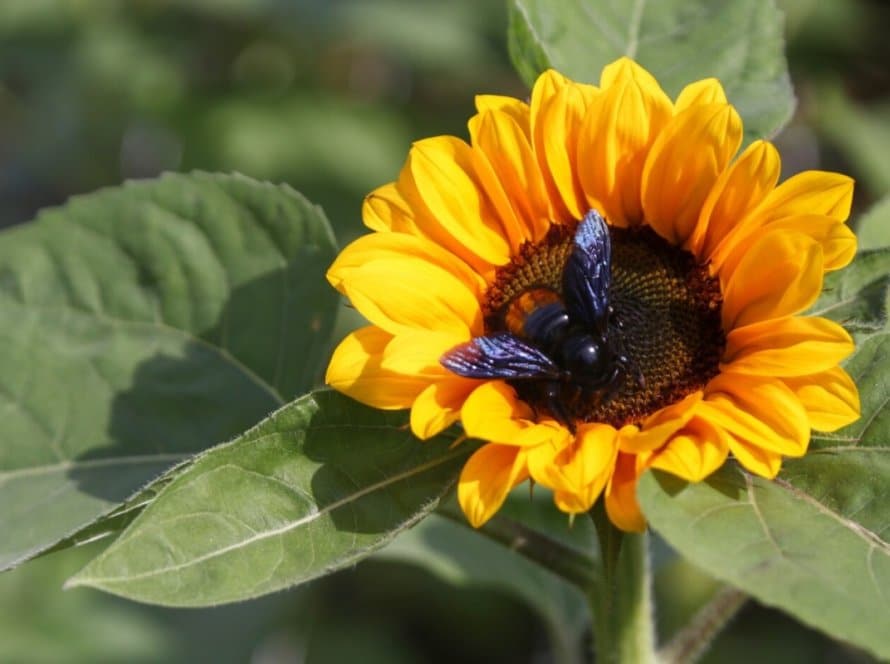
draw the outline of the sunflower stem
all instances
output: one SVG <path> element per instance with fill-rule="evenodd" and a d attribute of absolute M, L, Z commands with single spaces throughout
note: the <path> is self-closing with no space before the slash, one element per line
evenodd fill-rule
<path fill-rule="evenodd" d="M 589 586 L 588 596 L 593 622 L 595 661 L 599 664 L 652 664 L 656 663 L 654 627 L 647 534 L 625 533 L 612 526 L 601 504 L 595 507 L 591 514 L 597 529 L 602 559 L 602 582 Z"/>

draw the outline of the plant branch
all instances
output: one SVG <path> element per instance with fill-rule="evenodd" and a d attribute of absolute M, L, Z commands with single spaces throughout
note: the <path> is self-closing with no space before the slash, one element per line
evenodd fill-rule
<path fill-rule="evenodd" d="M 739 611 L 748 599 L 747 594 L 726 585 L 695 615 L 687 626 L 673 637 L 658 653 L 659 664 L 690 664 L 698 660 L 708 647 L 711 642 Z"/>
<path fill-rule="evenodd" d="M 498 515 L 477 531 L 481 534 L 501 544 L 549 570 L 584 591 L 597 583 L 599 563 L 596 559 L 507 517 Z M 438 514 L 463 525 L 469 527 L 463 515 L 446 507 L 439 507 Z"/>

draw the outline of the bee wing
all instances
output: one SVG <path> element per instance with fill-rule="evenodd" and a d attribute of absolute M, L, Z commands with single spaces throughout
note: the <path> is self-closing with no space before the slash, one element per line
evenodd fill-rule
<path fill-rule="evenodd" d="M 555 379 L 560 377 L 562 371 L 546 354 L 511 333 L 504 332 L 492 335 L 477 337 L 446 352 L 440 359 L 440 363 L 455 374 L 470 378 L 490 378 L 523 379 L 542 378 Z"/>
<path fill-rule="evenodd" d="M 566 305 L 571 316 L 589 327 L 604 333 L 608 317 L 609 295 L 611 276 L 611 243 L 607 225 L 602 216 L 596 210 L 591 210 L 579 224 L 574 237 L 574 247 L 563 272 L 563 292 Z"/>

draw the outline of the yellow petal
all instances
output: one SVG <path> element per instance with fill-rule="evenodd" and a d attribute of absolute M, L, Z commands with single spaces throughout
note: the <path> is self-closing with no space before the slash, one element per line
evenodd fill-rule
<path fill-rule="evenodd" d="M 664 470 L 690 482 L 699 482 L 718 469 L 724 462 L 728 454 L 730 437 L 721 429 L 700 418 L 695 418 L 680 432 L 676 435 L 661 449 L 654 454 L 649 461 L 650 467 Z"/>
<path fill-rule="evenodd" d="M 530 117 L 532 125 L 532 130 L 534 133 L 534 124 L 542 106 L 552 98 L 563 88 L 568 85 L 571 85 L 571 81 L 560 73 L 553 69 L 548 69 L 539 75 L 533 86 L 530 98 Z"/>
<path fill-rule="evenodd" d="M 770 231 L 779 230 L 786 230 L 803 233 L 814 239 L 822 246 L 824 266 L 825 271 L 833 271 L 844 267 L 851 262 L 856 253 L 857 245 L 857 238 L 847 225 L 826 215 L 801 215 L 785 218 L 771 223 L 768 227 Z"/>
<path fill-rule="evenodd" d="M 528 461 L 529 470 L 535 481 L 555 491 L 561 491 L 575 495 L 575 499 L 587 504 L 584 509 L 563 511 L 586 511 L 602 491 L 614 465 L 617 453 L 617 432 L 613 427 L 603 424 L 584 424 L 579 427 L 576 438 L 569 435 L 558 441 L 553 441 L 529 450 Z"/>
<path fill-rule="evenodd" d="M 412 406 L 410 417 L 410 425 L 413 433 L 418 437 L 424 440 L 436 435 L 458 420 L 463 403 L 472 391 L 478 385 L 478 381 L 456 377 L 441 379 L 430 385 L 419 394 Z"/>
<path fill-rule="evenodd" d="M 472 142 L 475 142 L 475 127 L 477 127 L 480 116 L 487 111 L 500 111 L 509 115 L 518 125 L 526 137 L 530 137 L 530 108 L 528 104 L 516 98 L 498 95 L 477 95 L 474 100 L 478 113 L 469 120 L 469 126 Z"/>
<path fill-rule="evenodd" d="M 618 454 L 617 441 L 617 433 L 613 427 L 600 424 L 580 426 L 576 443 L 567 458 L 567 462 L 559 468 L 563 482 L 561 487 L 554 487 L 554 500 L 559 509 L 568 513 L 582 513 L 588 511 L 601 494 L 612 473 Z"/>
<path fill-rule="evenodd" d="M 491 202 L 492 209 L 497 216 L 514 255 L 519 253 L 524 242 L 534 239 L 536 231 L 532 228 L 520 217 L 510 193 L 501 180 L 494 166 L 484 152 L 477 148 L 473 149 L 473 162 L 479 185 Z"/>
<path fill-rule="evenodd" d="M 605 504 L 608 517 L 614 525 L 624 531 L 641 532 L 645 530 L 646 523 L 639 506 L 636 496 L 636 487 L 638 478 L 636 468 L 636 458 L 632 455 L 619 453 L 613 474 L 607 485 L 605 492 Z"/>
<path fill-rule="evenodd" d="M 469 335 L 460 335 L 446 332 L 422 330 L 424 331 L 409 332 L 396 336 L 386 347 L 384 351 L 381 366 L 385 369 L 408 375 L 424 376 L 432 380 L 455 375 L 441 365 L 440 359 L 444 353 L 458 345 L 469 340 Z"/>
<path fill-rule="evenodd" d="M 423 259 L 410 257 L 401 257 L 393 260 L 375 260 L 350 270 L 341 284 L 341 289 L 356 308 L 372 323 L 393 334 L 424 330 L 447 332 L 466 338 L 482 332 L 482 310 L 472 290 L 457 276 Z"/>
<path fill-rule="evenodd" d="M 665 99 L 668 106 L 672 107 L 671 101 L 664 92 L 657 80 L 652 74 L 629 57 L 623 56 L 604 67 L 601 73 L 600 88 L 604 90 L 631 80 L 644 90 L 646 96 Z"/>
<path fill-rule="evenodd" d="M 364 201 L 362 211 L 363 221 L 368 228 L 379 232 L 418 233 L 414 220 L 414 215 L 408 204 L 397 190 L 395 183 L 389 183 L 380 187 L 368 194 Z"/>
<path fill-rule="evenodd" d="M 729 275 L 720 272 L 724 295 L 722 310 L 723 329 L 727 331 L 756 322 L 793 315 L 809 307 L 822 291 L 822 247 L 811 238 L 799 233 L 784 231 L 775 231 L 767 234 L 758 239 L 744 255 L 735 270 Z"/>
<path fill-rule="evenodd" d="M 549 214 L 549 196 L 535 155 L 527 137 L 518 124 L 506 113 L 492 110 L 482 113 L 474 146 L 479 149 L 473 153 L 489 164 L 496 175 L 496 183 L 488 179 L 486 189 L 493 200 L 504 202 L 495 206 L 501 209 L 502 223 L 516 254 L 523 241 L 530 240 L 550 225 Z M 482 172 L 487 172 L 483 165 Z"/>
<path fill-rule="evenodd" d="M 398 184 L 399 190 L 416 214 L 415 222 L 421 231 L 453 252 L 461 256 L 468 252 L 493 265 L 501 265 L 509 261 L 510 249 L 504 233 L 475 179 L 471 147 L 459 139 L 447 135 L 417 141 L 410 150 L 405 170 Z"/>
<path fill-rule="evenodd" d="M 503 381 L 489 381 L 476 388 L 465 402 L 461 412 L 461 421 L 468 436 L 510 445 L 523 446 L 539 445 L 562 435 L 564 429 L 548 421 L 538 424 L 533 421 L 534 416 L 531 408 L 517 397 L 514 390 Z"/>
<path fill-rule="evenodd" d="M 728 238 L 749 211 L 755 208 L 774 187 L 780 174 L 781 166 L 779 153 L 771 143 L 763 141 L 754 141 L 733 164 L 720 175 L 706 198 L 687 247 L 691 251 L 702 260 L 710 259 L 715 250 Z"/>
<path fill-rule="evenodd" d="M 459 258 L 435 243 L 422 237 L 399 232 L 391 233 L 382 232 L 363 236 L 352 242 L 342 251 L 328 271 L 327 276 L 328 280 L 334 287 L 343 292 L 343 283 L 355 269 L 374 261 L 391 262 L 407 257 L 426 260 L 431 264 L 459 278 L 470 290 L 480 300 L 488 286 L 480 275 Z"/>
<path fill-rule="evenodd" d="M 566 487 L 566 481 L 561 472 L 561 467 L 567 462 L 571 449 L 575 443 L 575 438 L 566 430 L 565 435 L 560 437 L 554 437 L 538 445 L 526 448 L 527 453 L 526 460 L 528 470 L 531 477 L 535 482 L 551 489 L 560 489 Z"/>
<path fill-rule="evenodd" d="M 853 180 L 841 174 L 818 171 L 807 171 L 792 177 L 768 194 L 757 208 L 741 221 L 736 230 L 727 237 L 725 241 L 709 255 L 714 266 L 723 271 L 732 271 L 739 260 L 762 233 L 775 229 L 792 229 L 811 236 L 822 244 L 825 257 L 825 270 L 833 270 L 846 265 L 855 253 L 855 237 L 842 226 L 849 214 L 852 199 Z"/>
<path fill-rule="evenodd" d="M 581 85 L 565 85 L 556 91 L 554 95 L 542 99 L 536 106 L 534 97 L 532 101 L 533 138 L 535 150 L 551 199 L 551 214 L 554 221 L 567 222 L 572 219 L 581 219 L 589 208 L 581 187 L 576 162 L 576 157 L 580 127 L 590 100 L 597 95 Z M 539 229 L 537 238 L 544 236 Z"/>
<path fill-rule="evenodd" d="M 554 503 L 560 511 L 569 514 L 581 514 L 589 511 L 601 491 L 594 496 L 590 491 L 577 492 L 573 492 L 561 490 L 556 490 L 553 494 Z"/>
<path fill-rule="evenodd" d="M 487 382 L 477 388 L 465 405 L 463 415 L 464 427 L 468 429 L 467 433 L 472 436 L 484 438 L 492 438 L 476 431 L 486 428 L 486 420 L 504 420 L 518 423 L 522 421 L 530 421 L 533 416 L 533 411 L 528 405 L 517 397 L 514 390 L 504 381 L 496 380 Z"/>
<path fill-rule="evenodd" d="M 726 347 L 721 370 L 752 375 L 769 376 L 797 376 L 815 373 L 834 367 L 854 350 L 853 340 L 841 326 L 827 319 L 814 317 L 790 317 L 782 319 L 763 321 L 731 330 L 727 336 Z"/>
<path fill-rule="evenodd" d="M 777 453 L 770 451 L 731 436 L 729 440 L 730 450 L 742 466 L 754 474 L 770 479 L 775 478 L 781 468 L 782 456 Z"/>
<path fill-rule="evenodd" d="M 595 423 L 591 424 L 583 424 L 578 427 L 577 438 L 578 445 L 574 455 L 564 469 L 565 474 L 579 487 L 599 486 L 595 493 L 599 493 L 605 484 L 606 476 L 610 474 L 616 460 L 618 451 L 617 438 L 617 431 L 610 425 Z"/>
<path fill-rule="evenodd" d="M 846 371 L 839 367 L 835 367 L 826 371 L 811 375 L 783 379 L 784 383 L 790 388 L 801 402 L 809 418 L 810 425 L 814 430 L 828 432 L 835 431 L 856 421 L 860 416 L 860 404 L 857 387 Z"/>
<path fill-rule="evenodd" d="M 661 409 L 646 419 L 640 430 L 623 428 L 619 437 L 621 452 L 637 454 L 654 450 L 666 443 L 668 439 L 687 424 L 693 417 L 696 405 L 701 401 L 703 394 L 700 390 L 687 396 L 680 401 Z"/>
<path fill-rule="evenodd" d="M 773 220 L 795 215 L 826 215 L 842 222 L 848 218 L 851 209 L 854 183 L 853 179 L 848 176 L 837 173 L 811 170 L 800 173 L 791 177 L 774 190 L 764 201 L 759 211 L 765 224 Z"/>
<path fill-rule="evenodd" d="M 698 105 L 715 104 L 727 104 L 728 101 L 721 83 L 715 78 L 709 78 L 697 81 L 685 86 L 678 96 L 675 105 L 674 113 L 679 113 L 692 106 Z"/>
<path fill-rule="evenodd" d="M 382 368 L 381 364 L 384 348 L 392 339 L 391 335 L 373 326 L 367 326 L 349 334 L 335 349 L 326 373 L 325 382 L 335 389 L 367 405 L 381 409 L 401 409 L 410 407 L 416 397 L 428 386 L 430 381 L 421 377 L 403 375 Z"/>
<path fill-rule="evenodd" d="M 847 265 L 855 257 L 857 242 L 856 237 L 846 224 L 826 215 L 797 215 L 770 222 L 765 228 L 767 232 L 786 231 L 806 235 L 821 245 L 823 253 L 823 270 L 828 271 L 839 269 Z M 747 224 L 729 238 L 728 242 L 718 248 L 713 258 L 713 265 L 725 274 L 731 274 L 761 233 L 751 231 L 752 224 Z"/>
<path fill-rule="evenodd" d="M 468 520 L 474 528 L 478 528 L 491 518 L 502 505 L 510 490 L 527 478 L 524 460 L 524 453 L 516 447 L 493 444 L 486 444 L 473 454 L 464 466 L 458 484 L 458 500 Z"/>
<path fill-rule="evenodd" d="M 782 381 L 774 378 L 749 376 L 740 374 L 720 374 L 707 384 L 705 400 L 699 405 L 699 415 L 714 426 L 721 427 L 732 436 L 745 442 L 785 456 L 801 456 L 806 452 L 810 435 L 809 419 L 799 399 Z"/>
<path fill-rule="evenodd" d="M 625 226 L 642 222 L 642 207 L 640 197 L 640 187 L 643 168 L 647 155 L 656 138 L 671 118 L 673 105 L 648 72 L 626 58 L 606 67 L 603 74 L 603 91 L 591 104 L 580 130 L 577 161 L 577 168 L 589 207 L 598 208 L 613 225 Z"/>
<path fill-rule="evenodd" d="M 673 117 L 656 140 L 649 153 L 642 175 L 642 203 L 646 221 L 663 237 L 673 244 L 681 244 L 690 236 L 710 190 L 739 147 L 742 137 L 742 124 L 738 114 L 732 106 L 723 103 L 693 106 Z"/>

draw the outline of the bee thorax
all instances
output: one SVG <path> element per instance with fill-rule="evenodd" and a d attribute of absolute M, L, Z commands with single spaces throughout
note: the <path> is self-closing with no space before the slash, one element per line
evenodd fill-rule
<path fill-rule="evenodd" d="M 577 379 L 601 376 L 606 368 L 607 363 L 606 352 L 601 343 L 590 334 L 582 333 L 577 333 L 568 336 L 563 343 L 561 349 L 563 364 Z"/>

